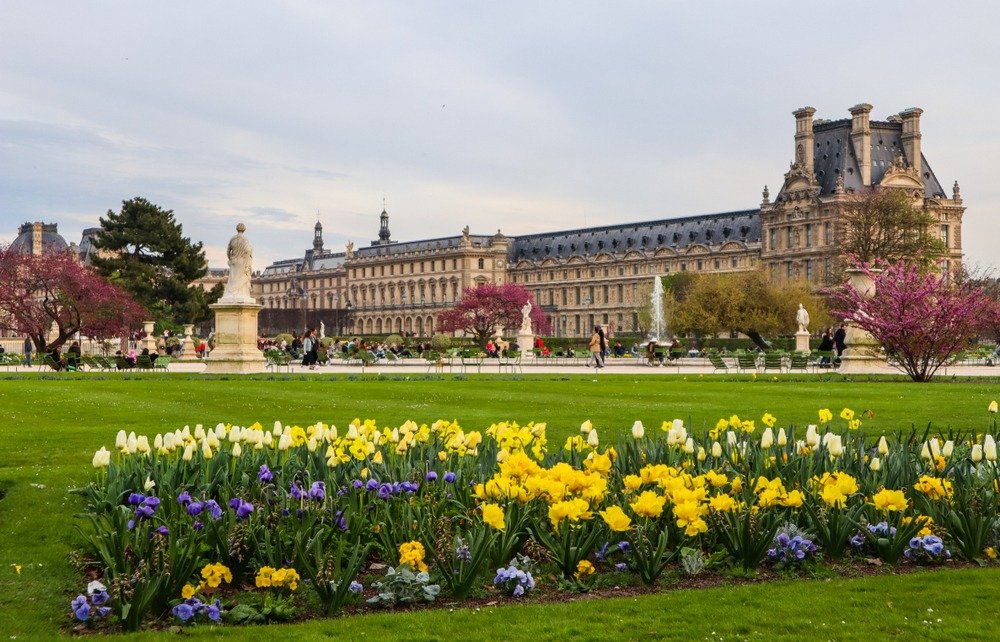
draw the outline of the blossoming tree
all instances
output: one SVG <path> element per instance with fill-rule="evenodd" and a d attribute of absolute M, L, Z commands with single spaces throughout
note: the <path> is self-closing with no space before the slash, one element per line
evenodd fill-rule
<path fill-rule="evenodd" d="M 23 254 L 10 248 L 0 249 L 0 293 L 0 328 L 29 336 L 38 351 L 47 351 L 61 346 L 78 331 L 94 339 L 107 339 L 122 336 L 140 328 L 144 311 L 124 290 L 98 275 L 67 253 L 57 253 L 38 256 Z M 46 339 L 54 328 L 54 337 L 50 343 Z"/>
<path fill-rule="evenodd" d="M 465 291 L 455 307 L 444 312 L 439 316 L 438 325 L 440 330 L 446 332 L 461 331 L 475 336 L 479 344 L 484 347 L 489 339 L 500 327 L 512 332 L 521 326 L 522 319 L 521 309 L 527 301 L 532 305 L 530 314 L 535 334 L 546 334 L 549 330 L 550 324 L 544 312 L 538 305 L 528 290 L 519 285 L 511 283 L 503 284 L 484 283 Z"/>
<path fill-rule="evenodd" d="M 889 362 L 919 382 L 930 380 L 940 368 L 953 362 L 957 356 L 981 330 L 990 308 L 989 301 L 980 289 L 966 283 L 947 283 L 935 272 L 924 270 L 914 262 L 900 262 L 892 264 L 881 264 L 882 271 L 868 267 L 862 268 L 874 283 L 876 296 L 870 297 L 846 285 L 831 291 L 835 315 L 868 332 L 882 347 Z"/>

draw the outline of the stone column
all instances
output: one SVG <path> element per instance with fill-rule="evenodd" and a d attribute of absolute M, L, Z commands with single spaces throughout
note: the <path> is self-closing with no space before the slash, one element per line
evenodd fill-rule
<path fill-rule="evenodd" d="M 876 372 L 887 366 L 885 360 L 880 356 L 879 345 L 871 334 L 852 323 L 847 322 L 845 342 L 847 346 L 844 355 L 842 355 L 839 370 L 840 374 L 864 374 Z M 849 285 L 868 299 L 875 295 L 875 285 L 871 277 L 858 267 L 846 270 L 850 280 Z M 879 270 L 871 270 L 877 273 Z"/>

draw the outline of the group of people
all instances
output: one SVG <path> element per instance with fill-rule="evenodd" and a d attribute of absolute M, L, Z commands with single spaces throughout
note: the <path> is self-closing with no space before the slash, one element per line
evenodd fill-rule
<path fill-rule="evenodd" d="M 846 324 L 841 324 L 835 331 L 831 326 L 825 329 L 818 347 L 819 352 L 833 352 L 835 362 L 839 363 L 840 359 L 847 347 L 846 340 Z M 822 359 L 824 363 L 827 363 L 829 358 L 824 356 Z"/>

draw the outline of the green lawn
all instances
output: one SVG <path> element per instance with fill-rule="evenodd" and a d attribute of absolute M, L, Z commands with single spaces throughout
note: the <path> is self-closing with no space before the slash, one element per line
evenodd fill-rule
<path fill-rule="evenodd" d="M 698 427 L 734 413 L 758 420 L 765 411 L 777 415 L 779 425 L 815 423 L 817 408 L 871 410 L 862 430 L 874 432 L 924 427 L 986 430 L 993 422 L 985 407 L 1000 396 L 1000 383 L 985 380 L 915 384 L 894 380 L 845 381 L 765 377 L 589 376 L 528 375 L 512 377 L 440 378 L 391 374 L 384 376 L 303 377 L 283 376 L 231 379 L 183 375 L 13 376 L 0 380 L 0 436 L 5 446 L 0 468 L 0 632 L 17 639 L 53 637 L 66 627 L 68 602 L 80 587 L 80 578 L 67 560 L 75 539 L 72 516 L 80 503 L 66 490 L 89 479 L 91 454 L 102 445 L 111 445 L 119 428 L 150 434 L 195 423 L 310 423 L 320 420 L 342 426 L 355 417 L 374 417 L 385 425 L 454 417 L 467 429 L 481 429 L 498 420 L 548 421 L 551 442 L 559 443 L 590 418 L 605 442 L 640 418 L 649 430 L 678 416 Z M 566 604 L 376 615 L 274 628 L 283 636 L 368 638 L 449 639 L 473 637 L 523 639 L 618 637 L 635 639 L 736 637 L 841 639 L 881 637 L 985 638 L 1000 619 L 991 597 L 1000 575 L 996 570 L 967 570 L 854 580 L 808 581 L 671 593 L 603 602 L 599 610 L 588 600 Z"/>

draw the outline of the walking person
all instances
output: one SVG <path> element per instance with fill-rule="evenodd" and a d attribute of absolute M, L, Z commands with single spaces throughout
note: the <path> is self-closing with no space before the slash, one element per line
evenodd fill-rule
<path fill-rule="evenodd" d="M 302 366 L 308 366 L 310 370 L 315 370 L 318 359 L 318 341 L 315 329 L 310 328 L 302 343 L 303 351 L 304 352 Z"/>
<path fill-rule="evenodd" d="M 842 322 L 834 334 L 833 339 L 836 356 L 836 362 L 839 363 L 846 349 L 846 325 Z"/>
<path fill-rule="evenodd" d="M 23 348 L 25 357 L 25 365 L 29 367 L 32 365 L 31 360 L 33 349 L 33 344 L 30 337 L 26 337 L 25 339 Z"/>
<path fill-rule="evenodd" d="M 589 344 L 589 348 L 593 357 L 596 369 L 604 368 L 603 349 L 604 351 L 603 336 L 600 326 L 595 326 Z M 589 368 L 590 363 L 586 364 Z"/>

